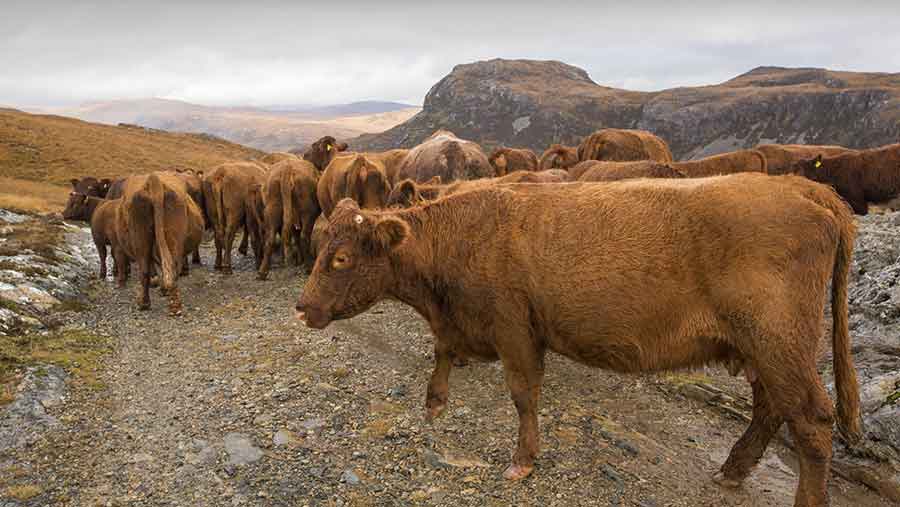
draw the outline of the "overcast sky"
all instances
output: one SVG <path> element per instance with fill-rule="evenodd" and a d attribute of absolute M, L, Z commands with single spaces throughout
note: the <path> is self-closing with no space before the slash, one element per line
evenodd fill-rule
<path fill-rule="evenodd" d="M 449 1 L 281 2 L 180 1 L 176 2 L 3 0 L 0 19 L 0 104 L 19 106 L 65 105 L 92 100 L 163 97 L 213 105 L 329 104 L 376 99 L 420 104 L 429 88 L 457 64 L 498 57 L 560 60 L 586 69 L 595 82 L 642 91 L 719 82 L 761 65 L 814 66 L 846 70 L 900 72 L 900 0 L 789 2 L 695 2 L 686 7 L 678 2 L 570 2 L 563 0 L 532 2 Z"/>

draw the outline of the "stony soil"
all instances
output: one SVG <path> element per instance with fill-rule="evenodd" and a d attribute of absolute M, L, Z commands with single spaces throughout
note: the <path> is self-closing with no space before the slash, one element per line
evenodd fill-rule
<path fill-rule="evenodd" d="M 182 318 L 168 318 L 164 301 L 154 290 L 152 310 L 138 313 L 134 306 L 135 283 L 120 291 L 109 281 L 94 281 L 89 288 L 90 307 L 70 325 L 110 336 L 114 345 L 100 377 L 103 389 L 73 388 L 65 402 L 48 409 L 63 424 L 28 447 L 0 453 L 0 506 L 27 505 L 115 506 L 344 505 L 475 505 L 790 506 L 798 471 L 794 455 L 780 443 L 771 446 L 759 468 L 741 490 L 724 490 L 710 480 L 746 424 L 724 411 L 685 396 L 679 386 L 691 383 L 692 376 L 626 377 L 583 367 L 559 357 L 550 357 L 541 412 L 542 450 L 534 476 L 515 484 L 500 478 L 515 442 L 516 416 L 504 387 L 499 364 L 475 363 L 452 372 L 450 410 L 433 425 L 423 422 L 425 387 L 432 363 L 431 340 L 424 323 L 408 308 L 392 302 L 320 332 L 305 329 L 294 320 L 292 308 L 304 280 L 293 268 L 275 269 L 269 282 L 256 282 L 249 258 L 238 261 L 234 275 L 227 277 L 202 266 L 180 281 L 186 312 Z M 858 484 L 834 476 L 830 484 L 833 506 L 886 506 L 892 503 Z M 708 370 L 709 375 L 736 389 L 734 405 L 740 408 L 748 389 L 720 370 Z"/>

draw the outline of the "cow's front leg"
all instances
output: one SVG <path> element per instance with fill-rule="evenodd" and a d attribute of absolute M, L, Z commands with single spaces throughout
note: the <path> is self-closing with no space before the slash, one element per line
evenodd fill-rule
<path fill-rule="evenodd" d="M 537 415 L 544 368 L 542 352 L 526 346 L 527 340 L 521 340 L 517 349 L 501 352 L 506 382 L 519 417 L 519 426 L 517 447 L 509 467 L 503 473 L 504 478 L 510 480 L 519 480 L 528 476 L 534 470 L 534 461 L 539 449 L 539 435 Z"/>
<path fill-rule="evenodd" d="M 448 402 L 449 380 L 449 376 L 451 368 L 452 354 L 451 349 L 445 341 L 435 336 L 434 355 L 435 353 L 435 366 L 427 388 L 426 407 L 426 420 L 431 421 L 441 415 L 445 410 Z"/>

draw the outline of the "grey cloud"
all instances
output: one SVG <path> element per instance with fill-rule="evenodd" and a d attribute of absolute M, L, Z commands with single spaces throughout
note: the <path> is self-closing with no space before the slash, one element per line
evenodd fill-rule
<path fill-rule="evenodd" d="M 323 104 L 375 98 L 420 103 L 429 87 L 456 64 L 495 57 L 557 59 L 583 67 L 601 84 L 645 90 L 720 82 L 758 65 L 825 66 L 841 70 L 900 71 L 900 2 L 867 2 L 864 9 L 844 2 L 756 2 L 750 3 L 700 2 L 686 6 L 673 2 L 560 2 L 340 2 L 318 3 L 280 2 L 106 2 L 32 1 L 5 7 L 0 23 L 0 104 L 41 105 L 110 99 L 161 96 L 205 104 Z"/>

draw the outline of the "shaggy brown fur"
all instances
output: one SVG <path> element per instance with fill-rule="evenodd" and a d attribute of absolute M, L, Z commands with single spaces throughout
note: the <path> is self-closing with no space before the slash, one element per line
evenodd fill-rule
<path fill-rule="evenodd" d="M 346 197 L 353 199 L 364 208 L 380 208 L 386 204 L 391 189 L 383 164 L 378 160 L 374 160 L 363 154 L 355 153 L 335 157 L 319 179 L 316 194 L 323 214 L 329 216 L 337 202 Z"/>
<path fill-rule="evenodd" d="M 308 150 L 303 154 L 303 159 L 313 164 L 320 172 L 324 171 L 334 157 L 339 153 L 348 149 L 347 143 L 340 143 L 336 142 L 335 138 L 331 136 L 324 136 L 312 144 Z"/>
<path fill-rule="evenodd" d="M 591 160 L 578 163 L 568 172 L 573 181 L 612 181 L 636 178 L 682 178 L 684 174 L 672 168 L 671 163 L 662 163 L 648 160 L 627 162 L 615 162 Z"/>
<path fill-rule="evenodd" d="M 293 153 L 283 152 L 273 152 L 266 155 L 259 159 L 260 162 L 267 165 L 274 165 L 284 160 L 301 160 L 301 158 Z"/>
<path fill-rule="evenodd" d="M 408 154 L 410 150 L 406 149 L 394 149 L 383 152 L 367 152 L 363 154 L 370 160 L 376 162 L 380 162 L 384 169 L 388 179 L 389 184 L 392 186 L 396 184 L 401 165 Z"/>
<path fill-rule="evenodd" d="M 765 156 L 758 150 L 740 150 L 695 160 L 676 162 L 670 164 L 674 169 L 679 171 L 687 177 L 703 177 L 745 172 L 757 172 L 766 173 L 767 162 Z"/>
<path fill-rule="evenodd" d="M 283 257 L 285 264 L 291 258 L 290 247 L 294 243 L 294 260 L 296 265 L 305 266 L 311 270 L 314 258 L 309 245 L 314 224 L 321 211 L 317 197 L 318 171 L 310 162 L 299 160 L 285 160 L 275 165 L 269 174 L 264 189 L 265 209 L 264 213 L 265 235 L 261 263 L 257 265 L 259 280 L 267 280 L 276 235 L 281 234 Z"/>
<path fill-rule="evenodd" d="M 851 206 L 856 214 L 865 215 L 869 212 L 869 203 L 884 203 L 892 200 L 900 195 L 900 144 L 892 144 L 880 148 L 855 151 L 831 157 L 819 156 L 813 159 L 797 162 L 791 170 L 814 181 L 832 186 Z"/>
<path fill-rule="evenodd" d="M 329 223 L 324 214 L 320 214 L 314 225 L 311 237 L 310 247 L 315 256 L 317 257 L 321 248 L 325 243 L 325 234 Z"/>
<path fill-rule="evenodd" d="M 767 173 L 774 175 L 787 174 L 791 172 L 794 164 L 802 160 L 812 159 L 821 154 L 826 157 L 834 156 L 856 151 L 855 150 L 839 146 L 829 145 L 795 145 L 766 144 L 756 146 L 754 149 L 762 153 L 766 159 L 767 163 Z"/>
<path fill-rule="evenodd" d="M 188 196 L 184 182 L 171 173 L 159 172 L 127 178 L 124 195 L 116 207 L 115 236 L 125 255 L 136 262 L 142 285 L 142 290 L 139 309 L 148 309 L 150 305 L 149 292 L 151 273 L 158 264 L 160 287 L 168 295 L 170 314 L 181 313 L 181 302 L 175 278 L 189 267 L 185 257 L 201 243 L 204 227 L 202 213 L 194 201 Z"/>
<path fill-rule="evenodd" d="M 538 160 L 534 152 L 528 149 L 518 149 L 502 147 L 498 147 L 490 154 L 489 161 L 494 168 L 496 176 L 503 176 L 515 171 L 538 171 Z"/>
<path fill-rule="evenodd" d="M 410 151 L 401 163 L 398 173 L 397 179 L 411 179 L 418 182 L 425 181 L 435 176 L 440 176 L 445 183 L 457 180 L 468 180 L 494 176 L 494 170 L 479 145 L 473 142 L 460 139 L 451 132 L 444 130 L 438 130 L 427 139 Z"/>
<path fill-rule="evenodd" d="M 617 129 L 607 128 L 594 132 L 579 144 L 577 151 L 579 161 L 591 160 L 624 161 L 651 160 L 661 162 L 672 162 L 673 158 L 668 145 L 660 138 L 649 132 L 641 130 Z"/>
<path fill-rule="evenodd" d="M 72 217 L 75 213 L 73 206 L 83 206 L 83 196 L 93 197 L 106 198 L 112 181 L 106 178 L 99 180 L 93 177 L 86 177 L 81 179 L 70 179 L 73 188 L 69 196 L 69 199 L 63 213 L 64 219 L 85 220 L 81 218 Z"/>
<path fill-rule="evenodd" d="M 538 166 L 540 170 L 559 169 L 567 170 L 578 163 L 577 147 L 571 147 L 558 144 L 553 144 L 541 155 Z"/>
<path fill-rule="evenodd" d="M 508 173 L 504 176 L 496 178 L 496 181 L 500 183 L 560 183 L 568 181 L 569 176 L 567 171 L 558 169 L 538 171 L 521 170 Z"/>
<path fill-rule="evenodd" d="M 203 177 L 203 192 L 208 216 L 214 229 L 216 256 L 214 268 L 228 274 L 232 273 L 232 264 L 231 259 L 233 243 L 237 232 L 240 228 L 245 227 L 245 237 L 254 233 L 246 227 L 246 214 L 248 190 L 252 184 L 265 184 L 267 174 L 256 164 L 248 162 L 233 162 L 217 166 Z M 254 252 L 260 252 L 259 246 L 254 246 Z"/>
<path fill-rule="evenodd" d="M 573 183 L 561 185 L 509 185 L 472 190 L 411 209 L 377 212 L 361 210 L 350 200 L 342 201 L 331 216 L 327 238 L 297 304 L 298 319 L 318 330 L 337 319 L 349 319 L 388 297 L 411 305 L 429 324 L 435 338 L 435 366 L 426 394 L 427 417 L 437 417 L 447 405 L 449 372 L 453 353 L 502 362 L 506 382 L 519 417 L 518 445 L 505 477 L 517 480 L 531 473 L 538 448 L 538 410 L 546 353 L 552 351 L 591 366 L 632 373 L 688 368 L 718 362 L 739 364 L 752 380 L 755 398 L 753 420 L 721 469 L 724 481 L 744 480 L 782 424 L 787 422 L 801 459 L 796 505 L 824 505 L 832 446 L 833 408 L 815 367 L 826 293 L 832 281 L 833 342 L 839 429 L 853 441 L 860 436 L 858 394 L 847 324 L 847 285 L 855 230 L 851 213 L 832 190 L 799 177 L 777 177 L 747 173 L 699 179 L 640 179 L 608 183 Z"/>

